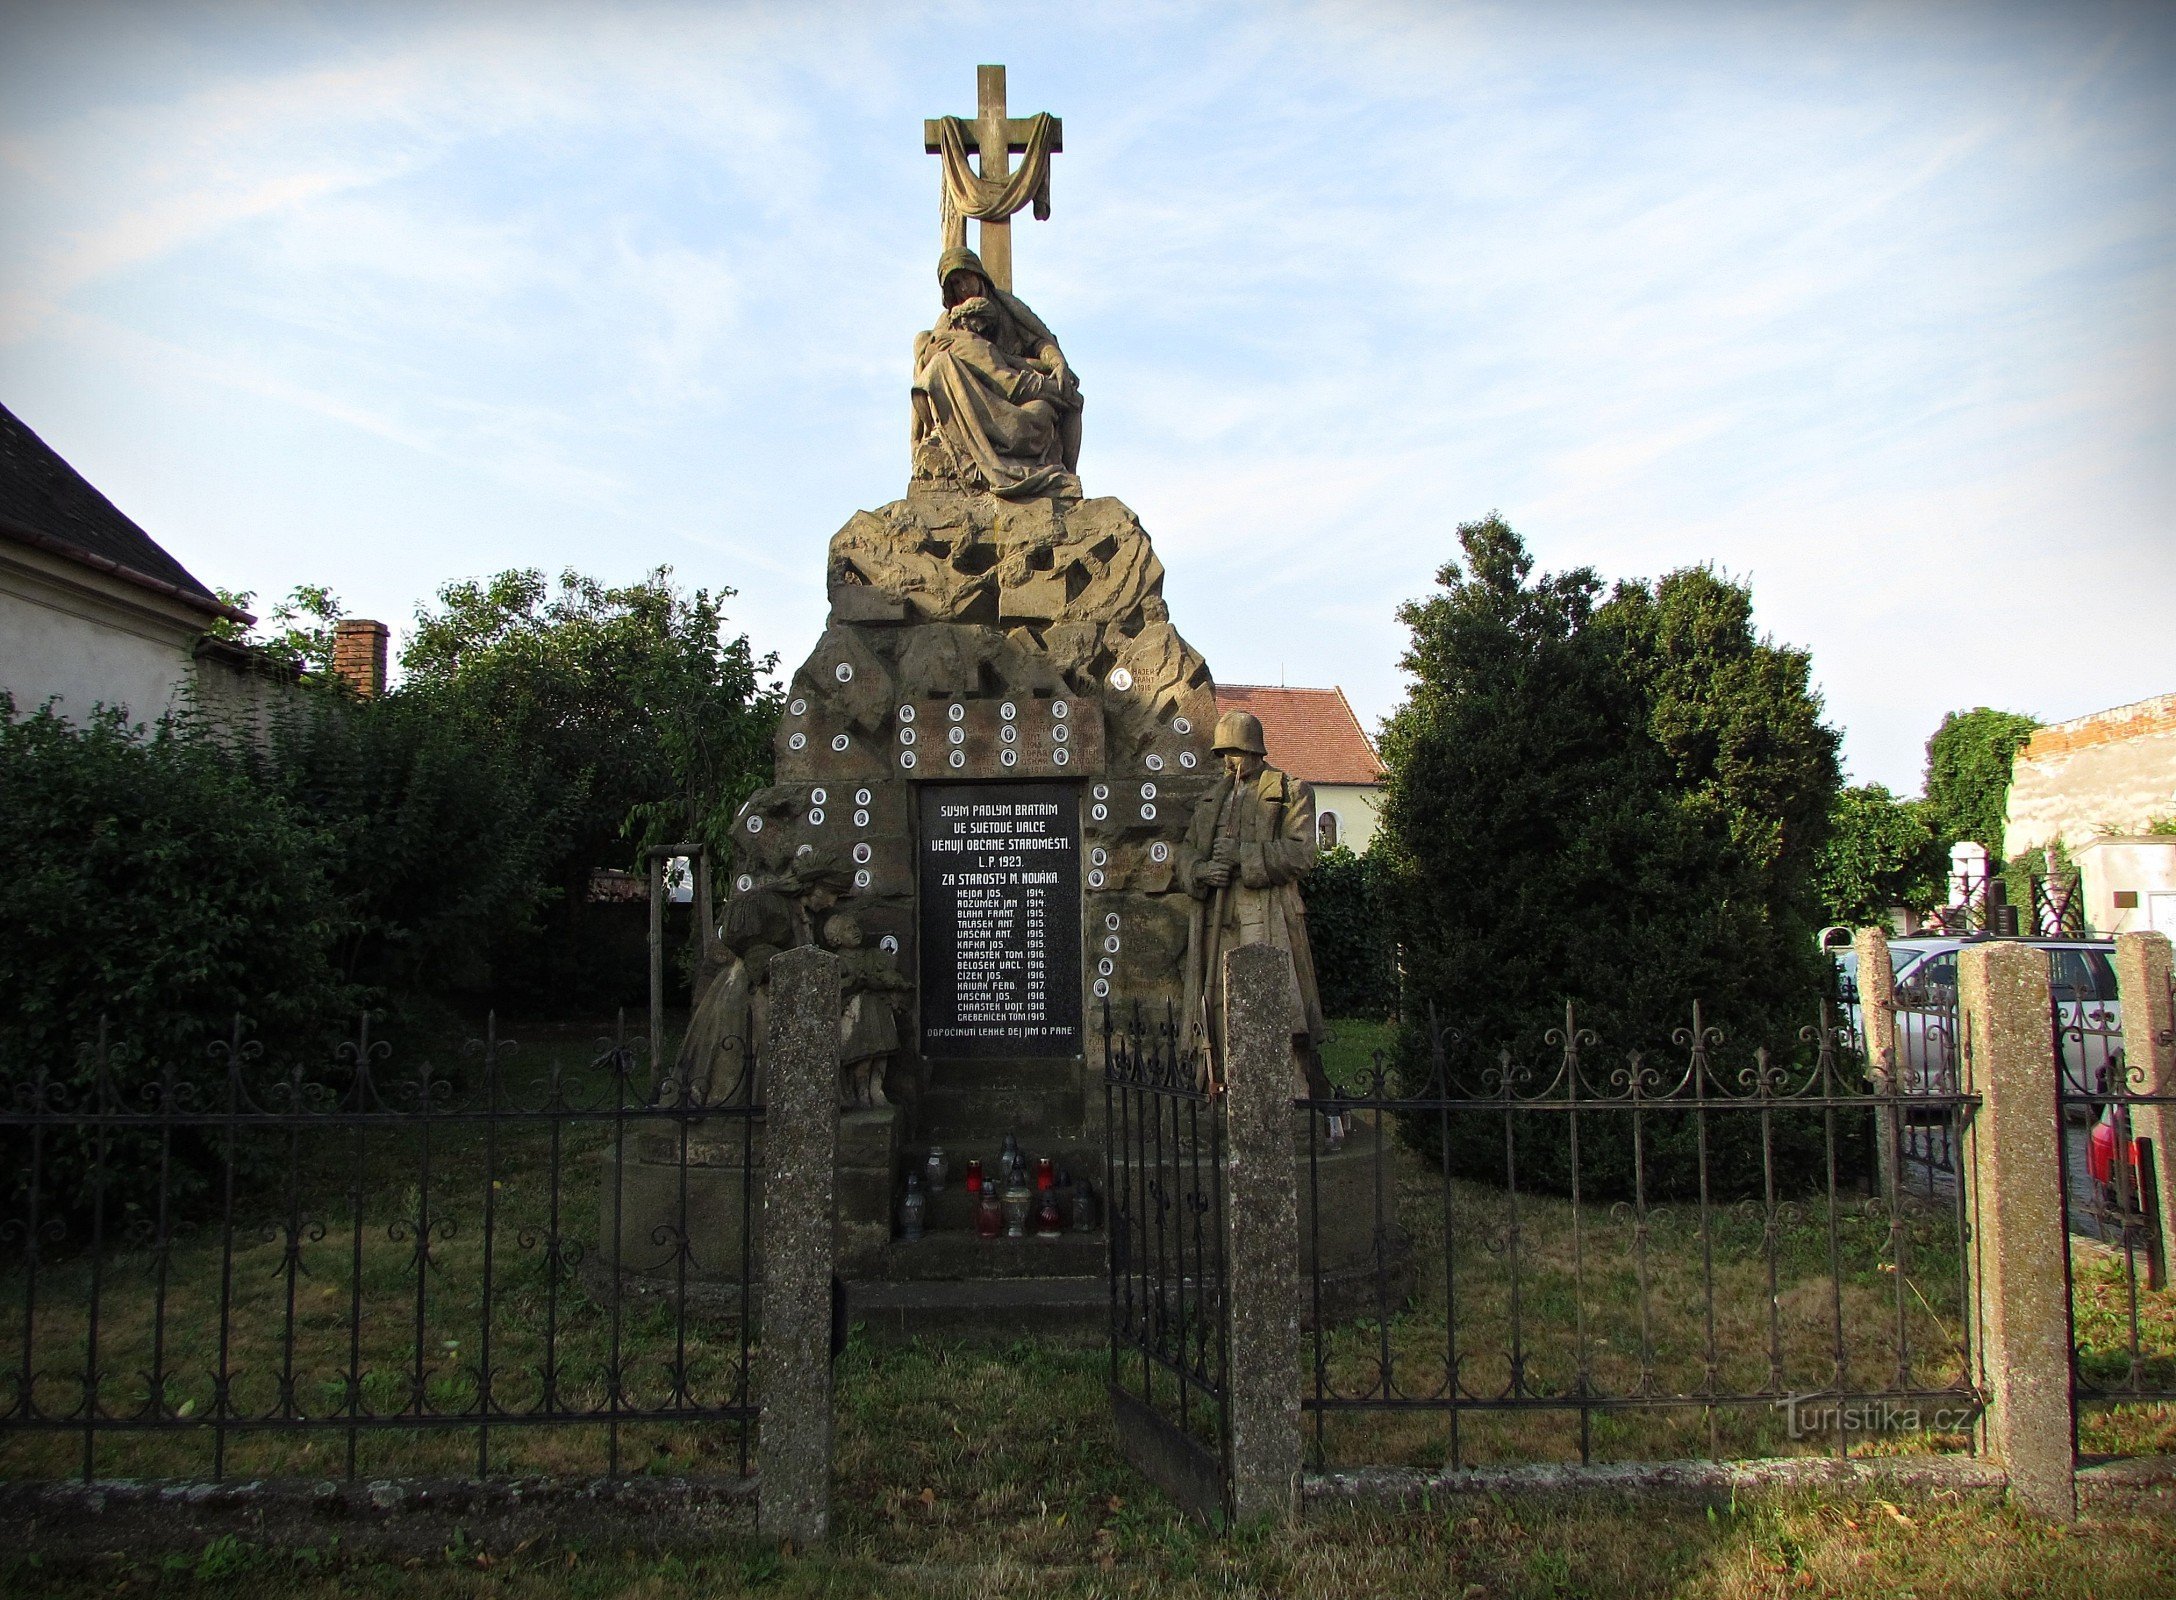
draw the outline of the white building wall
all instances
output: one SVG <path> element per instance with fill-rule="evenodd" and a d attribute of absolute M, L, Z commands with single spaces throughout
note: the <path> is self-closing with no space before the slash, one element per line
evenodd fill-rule
<path fill-rule="evenodd" d="M 190 649 L 209 619 L 180 603 L 28 548 L 0 544 L 0 686 L 13 695 L 18 715 L 28 715 L 49 699 L 57 699 L 60 713 L 78 719 L 100 704 L 123 707 L 132 722 L 151 722 L 177 707 L 195 674 Z"/>
<path fill-rule="evenodd" d="M 1338 817 L 1338 842 L 1358 855 L 1366 852 L 1378 831 L 1380 810 L 1380 791 L 1377 786 L 1343 785 L 1317 783 L 1312 785 L 1318 820 L 1326 811 Z"/>
<path fill-rule="evenodd" d="M 2086 924 L 2094 934 L 2105 937 L 2132 931 L 2161 931 L 2176 936 L 2176 836 L 2114 836 L 2095 839 L 2071 851 L 2078 869 Z"/>

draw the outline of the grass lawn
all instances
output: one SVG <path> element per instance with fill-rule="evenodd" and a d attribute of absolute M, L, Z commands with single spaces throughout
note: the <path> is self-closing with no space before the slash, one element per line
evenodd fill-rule
<path fill-rule="evenodd" d="M 1040 1344 L 879 1348 L 857 1337 L 839 1367 L 833 1543 L 801 1554 L 732 1536 L 660 1557 L 633 1526 L 625 1545 L 590 1542 L 495 1548 L 460 1534 L 439 1557 L 400 1561 L 218 1538 L 187 1557 L 141 1559 L 115 1553 L 36 1565 L 0 1539 L 0 1597 L 180 1594 L 337 1596 L 989 1595 L 1600 1596 L 1940 1595 L 2165 1596 L 2176 1591 L 2176 1518 L 2140 1512 L 2069 1530 L 2038 1524 L 1974 1496 L 1765 1491 L 1730 1502 L 1656 1496 L 1465 1497 L 1402 1511 L 1323 1506 L 1295 1525 L 1217 1537 L 1184 1517 L 1122 1465 L 1108 1412 L 1102 1352 Z M 276 1404 L 282 1367 L 305 1405 L 328 1405 L 353 1364 L 364 1369 L 369 1404 L 398 1408 L 417 1372 L 440 1406 L 465 1407 L 477 1383 L 483 1174 L 471 1136 L 448 1136 L 437 1148 L 434 1211 L 461 1224 L 436 1243 L 418 1339 L 413 1241 L 394 1225 L 417 1213 L 411 1151 L 392 1139 L 373 1151 L 359 1274 L 340 1150 L 299 1158 L 322 1192 L 326 1237 L 308 1241 L 290 1272 L 281 1228 L 237 1227 L 230 1358 L 247 1405 Z M 1538 1365 L 1556 1381 L 1583 1326 L 1592 1370 L 1618 1389 L 1639 1379 L 1639 1352 L 1624 1340 L 1645 1299 L 1655 1381 L 1680 1391 L 1704 1360 L 1704 1286 L 1713 1275 L 1728 1379 L 1756 1385 L 1773 1357 L 1818 1379 L 1834 1345 L 1825 1216 L 1809 1207 L 1780 1233 L 1741 1213 L 1711 1219 L 1716 1265 L 1702 1266 L 1696 1217 L 1657 1206 L 1642 1233 L 1601 1205 L 1582 1218 L 1576 1262 L 1569 1205 L 1533 1196 L 1520 1217 L 1521 1318 Z M 551 1151 L 531 1138 L 497 1150 L 494 1395 L 510 1406 L 532 1399 L 546 1326 L 569 1400 L 595 1400 L 609 1350 L 610 1312 L 576 1277 L 549 1276 L 534 1232 L 547 1219 Z M 175 1248 L 166 1320 L 154 1330 L 149 1260 L 120 1254 L 105 1278 L 101 1350 L 124 1400 L 154 1332 L 177 1375 L 166 1405 L 202 1405 L 216 1357 L 219 1249 L 200 1232 Z M 1888 1230 L 1854 1215 L 1842 1262 L 1850 1360 L 1879 1375 L 1902 1313 L 1926 1380 L 1940 1381 L 1955 1268 L 1932 1224 L 1913 1248 L 1906 1282 L 1883 1266 Z M 1424 1386 L 1444 1369 L 1443 1185 L 1400 1150 L 1392 1203 L 1422 1248 L 1414 1293 L 1385 1327 L 1362 1323 L 1329 1336 L 1333 1383 L 1363 1386 L 1386 1346 L 1402 1384 Z M 1452 1186 L 1459 1325 L 1477 1383 L 1506 1338 L 1503 1195 L 1461 1180 Z M 1783 1439 L 1766 1409 L 1711 1436 L 1698 1410 L 1599 1418 L 1594 1454 L 1614 1459 L 1820 1448 Z M 1361 1413 L 1326 1431 L 1326 1461 L 1442 1463 L 1447 1451 L 1437 1418 Z M 39 1286 L 41 1399 L 65 1409 L 82 1346 L 80 1265 L 56 1264 Z M 2128 1338 L 2131 1287 L 2105 1247 L 2080 1247 L 2080 1335 L 2102 1374 Z M 732 1472 L 732 1430 L 702 1422 L 628 1432 L 629 1459 L 669 1474 Z M 599 1470 L 597 1429 L 495 1433 L 493 1469 L 581 1477 Z M 1576 1459 L 1573 1418 L 1471 1420 L 1465 1460 Z M 363 1474 L 473 1471 L 472 1433 L 366 1436 Z M 234 1446 L 229 1472 L 338 1476 L 340 1439 L 257 1435 Z M 2176 1448 L 2171 1407 L 2088 1411 L 2081 1441 L 2089 1451 Z M 564 1233 L 594 1238 L 600 1135 L 590 1129 L 561 1150 Z M 204 1472 L 202 1441 L 161 1437 L 108 1445 L 100 1471 L 155 1476 Z M 73 1440 L 0 1435 L 0 1478 L 64 1476 L 78 1463 Z M 638 1387 L 655 1389 L 678 1332 L 651 1307 L 620 1329 Z M 1352 1083 L 1388 1029 L 1345 1022 L 1329 1054 L 1332 1077 Z M 2138 1321 L 2154 1362 L 2176 1351 L 2176 1295 L 2143 1300 Z M 691 1318 L 696 1377 L 726 1383 L 738 1345 Z M 587 1038 L 536 1038 L 523 1067 L 585 1069 Z M 0 1270 L 0 1350 L 19 1341 L 18 1282 Z M 1955 1449 L 1963 1440 L 1915 1437 L 1874 1448 Z M 370 1309 L 351 1353 L 347 1315 L 358 1294 Z M 1780 1316 L 1768 1293 L 1769 1254 L 1779 1268 Z"/>
<path fill-rule="evenodd" d="M 108 1250 L 99 1280 L 96 1333 L 102 1410 L 118 1418 L 150 1412 L 154 1370 L 165 1417 L 200 1420 L 212 1410 L 222 1369 L 239 1414 L 343 1415 L 352 1376 L 363 1415 L 408 1412 L 475 1413 L 487 1372 L 495 1411 L 597 1412 L 608 1406 L 607 1372 L 618 1357 L 624 1406 L 670 1408 L 677 1376 L 693 1406 L 733 1405 L 740 1380 L 739 1327 L 731 1318 L 690 1312 L 683 1330 L 669 1299 L 612 1299 L 581 1268 L 595 1254 L 615 1126 L 609 1122 L 506 1122 L 488 1134 L 480 1122 L 448 1121 L 368 1130 L 251 1128 L 242 1136 L 271 1187 L 238 1199 L 230 1229 L 215 1205 L 179 1224 L 166 1262 L 140 1245 Z M 83 1251 L 60 1249 L 41 1266 L 28 1330 L 19 1255 L 0 1260 L 0 1407 L 14 1406 L 13 1375 L 27 1338 L 41 1411 L 63 1417 L 80 1407 L 90 1334 L 91 1264 Z M 531 1025 L 505 1067 L 501 1104 L 538 1106 L 555 1069 L 570 1103 L 611 1109 L 623 1091 L 600 1061 L 596 1028 Z M 468 1428 L 363 1427 L 355 1445 L 355 1476 L 457 1476 L 477 1471 L 478 1437 Z M 491 1433 L 490 1471 L 584 1479 L 608 1470 L 605 1429 L 510 1423 Z M 631 1423 L 618 1429 L 622 1468 L 729 1474 L 738 1468 L 738 1440 L 712 1421 Z M 347 1440 L 336 1432 L 235 1431 L 226 1441 L 225 1476 L 341 1476 L 348 1471 Z M 93 1468 L 98 1476 L 168 1479 L 211 1476 L 214 1458 L 208 1429 L 102 1435 Z M 81 1476 L 80 1435 L 0 1431 L 0 1480 Z M 395 1058 L 379 1085 L 393 1102 L 414 1063 Z M 447 1103 L 475 1103 L 481 1090 L 472 1064 Z M 624 1091 L 638 1108 L 649 1082 L 644 1068 Z M 631 1143 L 650 1125 L 638 1115 L 623 1126 Z M 488 1247 L 491 1316 L 483 1316 Z"/>
<path fill-rule="evenodd" d="M 1101 1393 L 1105 1367 L 1098 1353 L 1022 1344 L 1003 1351 L 924 1346 L 879 1352 L 857 1341 L 841 1365 L 834 1542 L 813 1555 L 731 1538 L 664 1557 L 592 1544 L 493 1551 L 464 1537 L 438 1557 L 401 1563 L 348 1558 L 333 1546 L 275 1551 L 228 1538 L 162 1563 L 107 1556 L 65 1569 L 0 1555 L 0 1592 L 12 1596 L 191 1594 L 247 1596 L 588 1597 L 763 1594 L 787 1596 L 1250 1596 L 1571 1597 L 1844 1595 L 2166 1597 L 2176 1562 L 2176 1519 L 2142 1513 L 2063 1530 L 2016 1516 L 1979 1498 L 1768 1493 L 1709 1504 L 1682 1498 L 1613 1496 L 1458 1500 L 1400 1512 L 1325 1507 L 1294 1525 L 1217 1537 L 1182 1517 L 1122 1466 Z"/>
<path fill-rule="evenodd" d="M 1395 1042 L 1396 1024 L 1388 1022 L 1340 1018 L 1330 1023 L 1331 1036 L 1322 1051 L 1325 1072 L 1335 1087 L 1349 1091 L 1363 1090 L 1367 1085 L 1377 1051 L 1387 1058 Z"/>

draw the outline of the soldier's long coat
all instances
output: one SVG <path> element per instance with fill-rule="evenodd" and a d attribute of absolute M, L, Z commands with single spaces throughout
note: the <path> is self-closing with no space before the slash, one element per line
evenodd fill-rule
<path fill-rule="evenodd" d="M 1315 804 L 1310 786 L 1268 766 L 1235 791 L 1228 773 L 1194 810 L 1180 855 L 1179 881 L 1199 903 L 1190 927 L 1185 1015 L 1190 1025 L 1204 1018 L 1203 990 L 1209 988 L 1206 1022 L 1221 1057 L 1223 1020 L 1222 973 L 1205 974 L 1208 962 L 1241 945 L 1264 944 L 1288 952 L 1290 975 L 1291 1031 L 1318 1049 L 1326 1032 L 1300 886 L 1317 861 Z M 1221 894 L 1196 876 L 1211 858 L 1220 827 L 1237 840 L 1239 861 L 1231 886 Z"/>

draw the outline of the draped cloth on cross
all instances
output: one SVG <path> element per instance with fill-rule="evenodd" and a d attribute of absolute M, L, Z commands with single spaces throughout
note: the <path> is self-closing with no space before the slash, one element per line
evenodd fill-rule
<path fill-rule="evenodd" d="M 941 224 L 944 248 L 965 245 L 965 220 L 1003 221 L 1032 203 L 1037 220 L 1048 220 L 1050 213 L 1050 160 L 1057 122 L 1049 113 L 1039 113 L 1030 120 L 1030 129 L 1020 166 L 1001 179 L 983 179 L 972 167 L 966 140 L 975 124 L 958 117 L 936 118 L 942 176 Z"/>

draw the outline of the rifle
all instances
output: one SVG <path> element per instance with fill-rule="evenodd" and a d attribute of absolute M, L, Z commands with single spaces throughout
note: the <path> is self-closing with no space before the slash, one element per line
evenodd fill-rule
<path fill-rule="evenodd" d="M 1205 959 L 1200 987 L 1201 1025 L 1205 1046 L 1206 1088 L 1213 1093 L 1222 1088 L 1221 1041 L 1213 1026 L 1212 993 L 1221 991 L 1220 956 L 1224 923 L 1230 900 L 1231 880 L 1216 888 L 1211 901 L 1203 947 Z M 1232 776 L 1229 791 L 1221 805 L 1210 842 L 1213 859 L 1214 846 L 1231 822 L 1243 780 Z M 1231 871 L 1236 874 L 1239 867 L 1234 863 Z"/>

